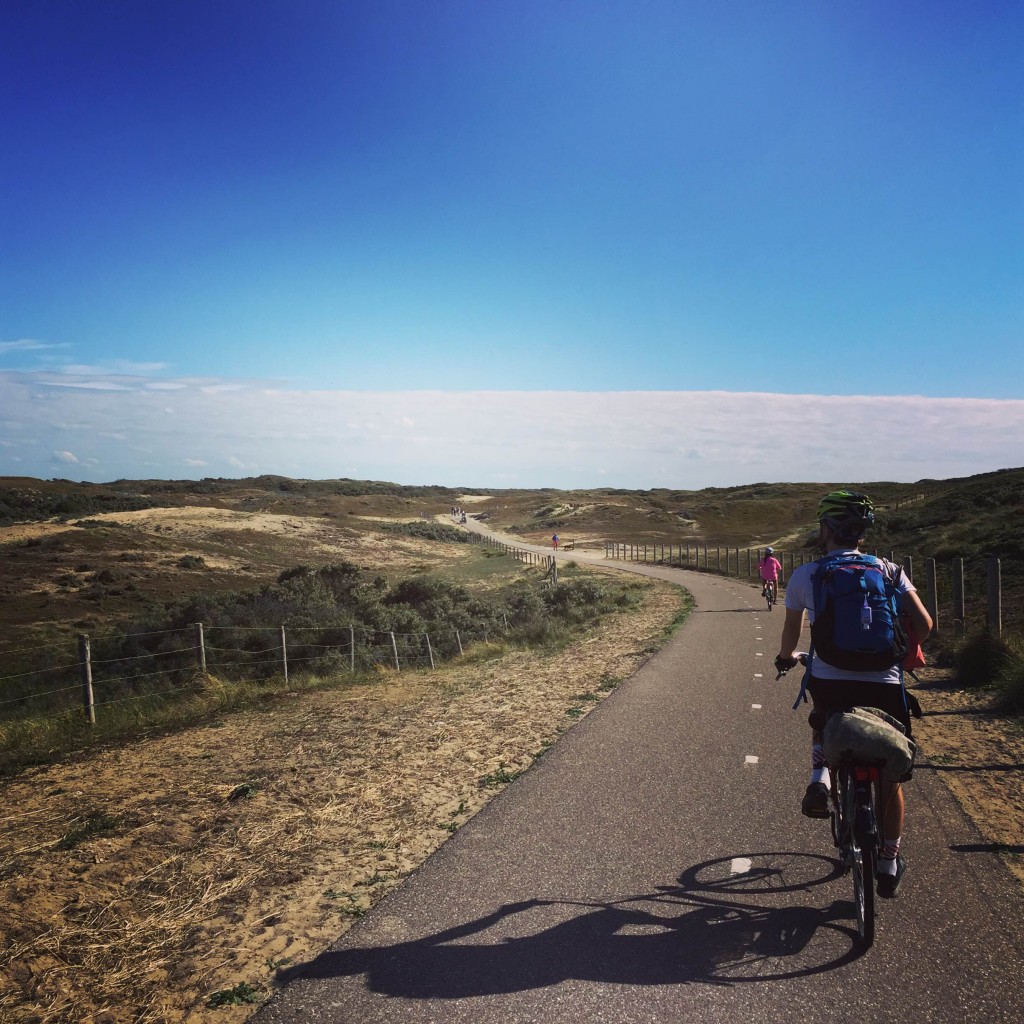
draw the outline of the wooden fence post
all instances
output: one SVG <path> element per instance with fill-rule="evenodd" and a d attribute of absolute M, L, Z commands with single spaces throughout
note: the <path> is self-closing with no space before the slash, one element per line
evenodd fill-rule
<path fill-rule="evenodd" d="M 904 557 L 903 566 L 905 573 L 908 579 L 913 583 L 913 557 L 909 555 Z"/>
<path fill-rule="evenodd" d="M 927 585 L 927 609 L 933 621 L 933 631 L 937 636 L 939 633 L 938 598 L 936 559 L 928 557 L 925 561 L 925 570 Z"/>
<path fill-rule="evenodd" d="M 954 633 L 963 633 L 966 627 L 965 618 L 964 562 L 963 558 L 953 558 L 953 605 Z"/>
<path fill-rule="evenodd" d="M 460 634 L 459 630 L 455 630 L 456 635 L 457 643 L 460 656 L 464 653 Z"/>
<path fill-rule="evenodd" d="M 435 664 L 429 634 L 424 633 L 431 670 L 435 669 Z"/>
<path fill-rule="evenodd" d="M 206 673 L 207 669 L 205 646 L 203 625 L 200 621 L 194 624 L 195 636 L 195 642 L 197 653 L 197 664 L 200 672 Z"/>
<path fill-rule="evenodd" d="M 1001 637 L 1002 629 L 1001 582 L 1001 565 L 999 557 L 988 557 L 987 562 L 987 624 L 989 631 Z"/>
<path fill-rule="evenodd" d="M 281 648 L 282 658 L 284 683 L 287 687 L 288 681 L 288 669 L 287 654 L 286 631 L 285 626 L 281 624 L 280 631 Z"/>
<path fill-rule="evenodd" d="M 96 720 L 91 667 L 91 644 L 88 636 L 83 634 L 79 636 L 79 656 L 81 677 L 83 689 L 83 702 L 86 719 L 90 726 L 95 725 Z"/>
<path fill-rule="evenodd" d="M 396 640 L 394 632 L 393 631 L 389 633 L 391 641 L 395 667 L 400 673 L 400 663 Z"/>
<path fill-rule="evenodd" d="M 350 624 L 349 630 L 350 638 L 350 673 L 355 674 L 355 654 L 356 653 L 354 624 Z"/>

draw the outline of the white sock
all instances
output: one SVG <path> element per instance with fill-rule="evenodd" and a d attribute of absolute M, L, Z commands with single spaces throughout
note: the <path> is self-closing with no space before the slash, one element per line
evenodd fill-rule
<path fill-rule="evenodd" d="M 882 849 L 877 860 L 877 873 L 895 876 L 897 868 L 897 857 L 901 840 L 901 836 L 894 840 L 884 840 Z"/>
<path fill-rule="evenodd" d="M 822 783 L 826 788 L 830 788 L 830 769 L 826 766 L 816 768 L 812 769 L 811 780 L 811 784 Z"/>

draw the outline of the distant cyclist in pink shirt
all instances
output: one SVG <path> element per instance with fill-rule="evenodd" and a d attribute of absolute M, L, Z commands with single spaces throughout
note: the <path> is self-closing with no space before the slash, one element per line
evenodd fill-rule
<path fill-rule="evenodd" d="M 762 580 L 772 584 L 774 595 L 774 600 L 777 601 L 780 576 L 782 565 L 774 556 L 774 549 L 769 545 L 765 550 L 765 554 L 758 564 L 759 575 Z"/>

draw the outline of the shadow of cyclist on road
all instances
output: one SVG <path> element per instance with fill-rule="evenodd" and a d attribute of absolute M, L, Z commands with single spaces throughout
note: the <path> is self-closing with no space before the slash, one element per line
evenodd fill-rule
<path fill-rule="evenodd" d="M 328 951 L 310 962 L 279 973 L 277 981 L 363 974 L 370 991 L 407 998 L 461 998 L 539 988 L 572 979 L 631 985 L 681 984 L 695 981 L 728 984 L 809 975 L 854 960 L 854 933 L 847 923 L 850 907 L 840 902 L 822 909 L 804 905 L 767 906 L 739 898 L 744 892 L 696 882 L 703 864 L 683 874 L 679 885 L 658 887 L 656 891 L 615 901 L 588 903 L 535 899 L 505 905 L 486 916 L 419 939 L 389 945 Z M 775 891 L 770 886 L 759 890 L 760 896 Z"/>

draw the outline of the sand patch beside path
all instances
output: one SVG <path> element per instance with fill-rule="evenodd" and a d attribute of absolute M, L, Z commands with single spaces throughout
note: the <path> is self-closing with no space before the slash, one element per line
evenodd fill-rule
<path fill-rule="evenodd" d="M 1024 722 L 1011 720 L 994 712 L 992 694 L 954 689 L 949 672 L 935 669 L 917 670 L 924 686 L 916 690 L 925 711 L 925 717 L 914 723 L 914 737 L 921 745 L 930 770 L 935 771 L 985 837 L 998 851 L 1009 868 L 1024 885 Z M 911 782 L 907 800 L 914 800 Z"/>

